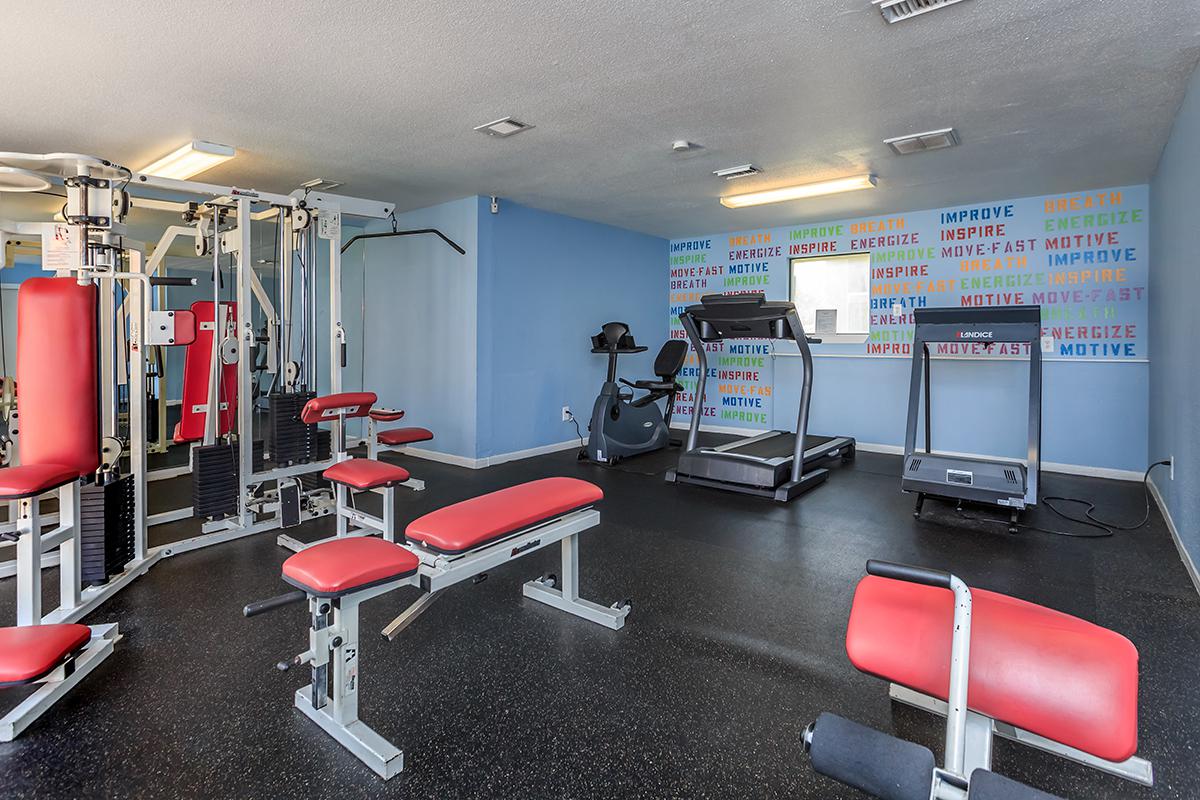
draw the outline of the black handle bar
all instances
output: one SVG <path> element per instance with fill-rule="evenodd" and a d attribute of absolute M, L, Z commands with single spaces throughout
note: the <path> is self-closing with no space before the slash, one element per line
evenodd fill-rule
<path fill-rule="evenodd" d="M 244 617 L 250 617 L 270 611 L 280 607 L 307 600 L 307 593 L 300 590 L 291 592 L 248 604 L 243 609 Z"/>
<path fill-rule="evenodd" d="M 953 576 L 950 572 L 922 567 L 872 559 L 867 562 L 866 571 L 872 575 L 942 588 L 951 589 L 951 580 Z"/>

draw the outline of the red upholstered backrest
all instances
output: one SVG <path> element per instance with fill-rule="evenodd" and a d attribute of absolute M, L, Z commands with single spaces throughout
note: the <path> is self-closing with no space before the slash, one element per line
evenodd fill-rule
<path fill-rule="evenodd" d="M 74 278 L 35 277 L 23 282 L 18 291 L 17 389 L 20 414 L 20 460 L 22 464 L 56 464 L 68 467 L 82 476 L 95 471 L 100 461 L 97 360 L 98 356 L 96 314 L 97 290 L 94 285 L 80 286 Z"/>
<path fill-rule="evenodd" d="M 985 715 L 1114 762 L 1133 756 L 1137 747 L 1138 652 L 1131 642 L 1120 634 L 1066 614 L 993 592 L 973 588 L 968 706 Z M 868 575 L 858 584 L 847 632 L 847 652 L 853 664 L 862 671 L 944 700 L 948 694 L 954 596 L 947 590 Z"/>
<path fill-rule="evenodd" d="M 309 425 L 343 415 L 347 418 L 364 417 L 368 415 L 372 406 L 377 400 L 377 395 L 372 392 L 349 392 L 317 397 L 308 401 L 301 412 L 301 419 Z"/>

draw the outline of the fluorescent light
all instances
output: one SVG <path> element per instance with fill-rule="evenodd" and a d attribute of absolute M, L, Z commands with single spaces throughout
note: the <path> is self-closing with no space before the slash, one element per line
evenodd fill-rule
<path fill-rule="evenodd" d="M 729 208 L 739 208 L 808 198 L 832 194 L 873 188 L 877 185 L 875 175 L 865 174 L 850 177 L 815 183 L 799 185 L 764 191 L 745 194 L 721 197 L 720 203 Z"/>
<path fill-rule="evenodd" d="M 228 160 L 235 156 L 236 150 L 230 146 L 198 140 L 193 140 L 160 159 L 141 169 L 140 173 L 166 178 L 185 180 L 194 176 Z"/>

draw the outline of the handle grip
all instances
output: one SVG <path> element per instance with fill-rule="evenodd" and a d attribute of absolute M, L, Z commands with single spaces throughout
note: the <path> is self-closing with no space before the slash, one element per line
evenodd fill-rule
<path fill-rule="evenodd" d="M 867 562 L 866 571 L 871 575 L 905 581 L 939 588 L 952 589 L 951 583 L 953 576 L 950 572 L 922 567 L 872 559 Z"/>
<path fill-rule="evenodd" d="M 307 599 L 307 593 L 300 590 L 291 592 L 248 604 L 243 609 L 244 617 L 251 617 L 291 604 L 301 602 Z"/>
<path fill-rule="evenodd" d="M 150 278 L 150 286 L 196 286 L 196 278 L 160 276 L 155 276 Z"/>
<path fill-rule="evenodd" d="M 340 366 L 345 369 L 347 365 L 347 344 L 344 340 L 340 345 Z"/>

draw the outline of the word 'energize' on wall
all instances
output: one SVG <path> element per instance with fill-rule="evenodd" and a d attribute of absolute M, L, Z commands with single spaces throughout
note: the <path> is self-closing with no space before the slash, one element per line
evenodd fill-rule
<path fill-rule="evenodd" d="M 818 345 L 817 353 L 887 357 L 911 357 L 914 308 L 1037 305 L 1041 307 L 1043 356 L 1063 359 L 1120 361 L 1146 358 L 1148 187 L 1138 186 L 1014 200 L 818 224 L 749 231 L 672 241 L 669 248 L 671 337 L 685 337 L 677 318 L 684 308 L 710 293 L 764 292 L 769 299 L 789 299 L 792 259 L 870 252 L 870 331 L 863 345 Z M 771 425 L 772 345 L 767 341 L 743 340 L 708 344 L 709 374 L 704 416 L 709 423 L 756 427 Z M 937 356 L 1021 355 L 1020 346 L 945 343 L 937 345 Z M 681 375 L 680 414 L 691 413 L 698 367 L 693 355 Z"/>

